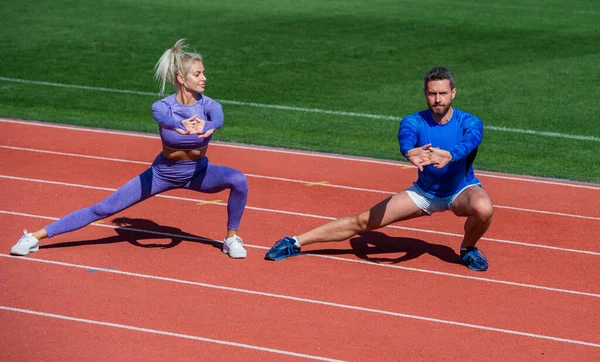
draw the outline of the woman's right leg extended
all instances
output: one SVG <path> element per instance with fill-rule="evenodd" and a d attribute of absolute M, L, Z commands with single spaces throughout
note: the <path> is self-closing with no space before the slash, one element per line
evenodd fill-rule
<path fill-rule="evenodd" d="M 151 167 L 141 174 L 128 182 L 108 197 L 95 205 L 73 212 L 46 227 L 45 230 L 48 238 L 50 237 L 82 228 L 93 222 L 110 216 L 148 198 L 153 195 L 163 191 L 153 184 L 153 172 Z"/>

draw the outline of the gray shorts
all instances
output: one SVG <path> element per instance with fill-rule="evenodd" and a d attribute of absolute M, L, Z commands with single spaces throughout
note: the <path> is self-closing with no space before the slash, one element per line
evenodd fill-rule
<path fill-rule="evenodd" d="M 480 183 L 467 185 L 456 193 L 452 195 L 444 197 L 436 197 L 428 194 L 416 186 L 406 189 L 407 194 L 418 207 L 429 215 L 435 212 L 440 212 L 449 210 L 455 198 L 459 195 L 466 189 L 473 186 L 481 187 Z"/>

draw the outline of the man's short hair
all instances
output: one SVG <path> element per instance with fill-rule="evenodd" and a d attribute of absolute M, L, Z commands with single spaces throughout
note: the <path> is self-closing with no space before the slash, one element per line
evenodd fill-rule
<path fill-rule="evenodd" d="M 445 79 L 449 80 L 451 89 L 455 89 L 455 80 L 453 72 L 449 69 L 444 67 L 434 67 L 425 74 L 424 79 L 424 87 L 427 88 L 427 83 L 430 81 L 441 80 L 445 80 Z"/>

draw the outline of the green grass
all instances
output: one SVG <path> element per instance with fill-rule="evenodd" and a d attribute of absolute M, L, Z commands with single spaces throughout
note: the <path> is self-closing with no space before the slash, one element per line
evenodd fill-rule
<path fill-rule="evenodd" d="M 152 69 L 161 54 L 179 38 L 186 38 L 204 56 L 209 79 L 206 94 L 214 99 L 391 116 L 396 120 L 264 108 L 224 103 L 226 126 L 214 136 L 219 140 L 400 160 L 396 136 L 400 117 L 424 108 L 422 76 L 432 66 L 447 65 L 457 76 L 456 107 L 478 115 L 488 127 L 475 164 L 477 169 L 576 180 L 600 183 L 600 128 L 596 103 L 599 99 L 600 29 L 596 25 L 600 12 L 600 4 L 592 0 L 500 0 L 496 1 L 380 0 L 369 1 L 273 0 L 221 2 L 197 0 L 182 0 L 171 3 L 154 0 L 122 1 L 44 1 L 22 2 L 7 0 L 0 7 L 3 30 L 0 36 L 0 77 L 144 92 L 157 92 Z M 156 126 L 148 110 L 158 96 L 59 87 L 0 80 L 0 116 L 156 133 Z M 586 140 L 498 131 L 493 126 L 592 137 Z"/>

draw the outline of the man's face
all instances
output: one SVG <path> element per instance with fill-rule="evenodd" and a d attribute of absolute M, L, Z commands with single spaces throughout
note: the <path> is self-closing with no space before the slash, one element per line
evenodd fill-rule
<path fill-rule="evenodd" d="M 449 80 L 443 79 L 445 80 L 434 80 L 428 82 L 424 91 L 425 96 L 429 108 L 435 115 L 444 115 L 448 111 L 452 104 L 452 101 L 456 93 L 456 88 L 451 88 Z"/>

